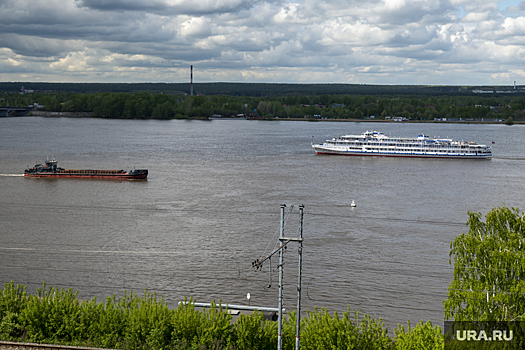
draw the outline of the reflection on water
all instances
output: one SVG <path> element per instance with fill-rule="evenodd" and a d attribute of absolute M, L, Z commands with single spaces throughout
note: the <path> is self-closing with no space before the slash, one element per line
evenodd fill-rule
<path fill-rule="evenodd" d="M 85 119 L 5 118 L 0 120 L 0 173 L 20 175 L 28 164 L 52 155 L 65 167 L 111 169 L 148 168 L 149 181 L 68 181 L 4 176 L 0 177 L 0 218 L 3 227 L 0 239 L 0 272 L 1 280 L 27 284 L 32 292 L 45 281 L 50 285 L 78 289 L 80 298 L 121 294 L 126 289 L 141 293 L 145 288 L 163 295 L 172 307 L 191 294 L 200 302 L 216 300 L 234 304 L 247 304 L 246 293 L 251 293 L 251 305 L 277 307 L 277 260 L 255 272 L 250 263 L 277 247 L 281 203 L 296 205 L 286 223 L 285 236 L 298 236 L 298 204 L 305 204 L 303 264 L 303 311 L 323 306 L 332 311 L 358 310 L 383 319 L 388 326 L 422 319 L 440 323 L 443 318 L 443 304 L 452 275 L 448 254 L 450 241 L 466 230 L 467 210 L 485 213 L 496 205 L 523 207 L 525 148 L 520 126 L 374 123 L 323 123 L 244 121 L 136 121 Z M 309 145 L 313 134 L 316 141 L 344 134 L 359 133 L 368 129 L 380 130 L 391 136 L 413 136 L 420 133 L 494 144 L 494 159 L 489 161 L 320 156 L 314 154 Z M 290 243 L 285 255 L 284 308 L 295 310 L 298 260 L 296 243 Z M 353 199 L 357 208 L 349 207 Z"/>

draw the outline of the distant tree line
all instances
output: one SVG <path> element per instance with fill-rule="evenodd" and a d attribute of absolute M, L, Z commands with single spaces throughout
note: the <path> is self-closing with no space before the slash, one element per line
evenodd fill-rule
<path fill-rule="evenodd" d="M 267 119 L 282 118 L 387 120 L 395 117 L 410 120 L 430 120 L 446 118 L 448 120 L 490 120 L 494 119 L 520 121 L 525 121 L 525 95 L 517 94 L 502 94 L 498 95 L 478 94 L 468 96 L 400 95 L 353 95 L 349 94 L 293 95 L 273 97 L 239 96 L 226 95 L 190 96 L 180 93 L 152 93 L 148 92 L 128 93 L 107 92 L 90 94 L 84 93 L 61 93 L 37 92 L 28 94 L 10 93 L 0 93 L 0 105 L 23 106 L 38 104 L 43 106 L 43 110 L 55 112 L 89 112 L 93 117 L 108 118 L 152 118 L 161 119 L 184 118 L 207 118 L 212 115 L 228 116 L 249 113 Z"/>
<path fill-rule="evenodd" d="M 472 96 L 474 90 L 492 91 L 496 93 L 500 91 L 509 92 L 524 90 L 514 90 L 514 86 L 438 86 L 416 85 L 378 85 L 356 84 L 288 84 L 266 83 L 233 83 L 220 82 L 216 83 L 194 83 L 194 90 L 195 94 L 261 97 L 303 96 L 336 95 L 395 95 Z M 147 92 L 151 93 L 182 94 L 190 92 L 190 82 L 184 83 L 57 83 L 35 82 L 0 82 L 0 91 L 7 92 L 19 92 L 22 86 L 28 89 L 36 89 L 47 92 L 105 93 L 103 92 L 130 93 Z"/>

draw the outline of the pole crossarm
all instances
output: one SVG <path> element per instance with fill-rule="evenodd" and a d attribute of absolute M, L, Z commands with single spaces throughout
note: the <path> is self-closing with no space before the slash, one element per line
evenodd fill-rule
<path fill-rule="evenodd" d="M 287 239 L 283 244 L 271 253 L 261 260 L 257 259 L 256 260 L 252 262 L 252 267 L 258 269 L 262 267 L 263 263 L 277 253 L 282 249 L 290 242 L 293 240 L 291 239 Z"/>
<path fill-rule="evenodd" d="M 283 241 L 287 241 L 287 243 L 291 241 L 303 242 L 303 238 L 293 238 L 283 237 L 283 238 L 279 240 Z"/>

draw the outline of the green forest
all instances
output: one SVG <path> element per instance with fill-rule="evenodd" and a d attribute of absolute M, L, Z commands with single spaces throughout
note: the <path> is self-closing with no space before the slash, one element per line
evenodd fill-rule
<path fill-rule="evenodd" d="M 315 119 L 388 120 L 399 117 L 403 120 L 424 121 L 442 120 L 451 121 L 502 121 L 510 118 L 514 121 L 525 121 L 525 95 L 517 94 L 502 94 L 498 95 L 478 94 L 449 96 L 395 95 L 293 95 L 277 97 L 264 97 L 221 95 L 202 95 L 190 96 L 178 93 L 142 92 L 133 93 L 115 92 L 91 93 L 59 92 L 12 93 L 0 93 L 0 106 L 40 106 L 39 110 L 52 112 L 85 113 L 92 117 L 141 119 L 206 118 L 213 116 L 236 116 L 240 114 L 253 118 L 276 119 L 294 118 Z"/>
<path fill-rule="evenodd" d="M 508 120 L 525 121 L 525 90 L 519 87 L 427 86 L 405 85 L 323 84 L 268 84 L 246 83 L 204 83 L 194 84 L 195 96 L 189 96 L 190 83 L 165 84 L 161 83 L 116 84 L 76 83 L 36 83 L 12 82 L 0 84 L 0 106 L 23 107 L 39 105 L 39 110 L 50 112 L 74 113 L 101 118 L 160 119 L 226 117 L 242 115 L 250 118 L 275 119 L 297 118 L 313 120 L 323 119 L 378 120 L 448 121 L 484 121 L 488 122 Z"/>

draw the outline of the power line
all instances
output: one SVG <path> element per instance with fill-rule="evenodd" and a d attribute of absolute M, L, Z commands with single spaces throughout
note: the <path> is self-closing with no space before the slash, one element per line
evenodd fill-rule
<path fill-rule="evenodd" d="M 257 211 L 235 210 L 226 210 L 222 209 L 218 210 L 208 209 L 202 209 L 164 208 L 138 207 L 125 207 L 103 206 L 89 206 L 67 205 L 54 205 L 9 203 L 3 202 L 2 204 L 10 208 L 14 207 L 23 208 L 34 208 L 51 209 L 55 210 L 58 209 L 75 211 L 73 210 L 87 210 L 110 211 L 129 211 L 152 212 L 179 212 L 186 213 L 190 212 L 201 213 L 221 213 L 244 214 L 254 215 L 252 214 L 270 215 L 275 216 L 275 213 L 266 211 Z"/>
<path fill-rule="evenodd" d="M 459 291 L 473 293 L 480 293 L 498 294 L 520 295 L 525 295 L 525 293 L 513 292 L 497 291 L 496 292 L 487 290 L 473 290 L 455 289 L 450 289 L 454 291 Z"/>
<path fill-rule="evenodd" d="M 450 273 L 442 270 L 434 271 L 410 270 L 402 270 L 398 269 L 366 266 L 368 267 L 361 267 L 356 271 L 355 275 L 359 275 L 361 271 L 383 274 L 389 274 L 396 273 L 399 275 L 404 275 L 411 276 L 415 275 L 420 276 L 428 276 L 433 277 L 438 276 L 449 277 Z M 61 268 L 51 267 L 47 268 L 43 267 L 25 266 L 13 266 L 6 265 L 0 266 L 0 270 L 5 269 L 11 269 L 38 270 L 61 271 L 84 272 L 106 273 L 110 271 L 118 272 L 122 272 L 122 270 L 111 270 L 107 269 L 105 270 L 83 269 Z M 143 273 L 141 275 L 158 276 L 172 276 L 170 275 L 166 275 L 156 272 L 151 274 Z M 216 277 L 215 277 L 209 279 L 219 279 L 221 278 Z M 415 266 L 412 264 L 406 264 L 410 266 Z M 250 271 L 248 268 L 243 271 Z M 151 255 L 155 255 L 155 253 L 151 253 Z M 150 255 L 149 253 L 144 255 Z M 243 261 L 247 263 L 247 260 Z M 428 264 L 427 267 L 431 267 Z M 139 272 L 134 274 L 140 274 Z"/>
<path fill-rule="evenodd" d="M 338 214 L 316 213 L 312 213 L 308 212 L 308 215 L 344 218 L 348 219 L 365 220 L 376 220 L 396 222 L 405 222 L 427 224 L 441 225 L 456 226 L 466 226 L 466 223 L 452 222 L 441 221 L 431 220 L 405 219 L 401 218 L 383 217 L 357 216 L 356 215 L 352 216 Z"/>
<path fill-rule="evenodd" d="M 69 249 L 49 249 L 27 248 L 0 247 L 0 250 L 5 250 L 45 252 L 54 252 L 61 253 L 65 252 L 76 253 L 90 253 L 99 254 L 97 253 L 105 254 L 107 253 L 112 254 L 116 253 L 121 254 L 154 255 L 160 254 L 173 255 L 185 255 L 190 253 L 185 253 L 169 251 L 128 251 L 106 250 L 91 250 Z M 404 262 L 388 260 L 375 260 L 372 262 L 376 265 L 385 263 L 388 264 L 392 264 L 416 267 L 418 268 L 425 267 L 437 268 L 451 270 L 453 269 L 453 265 L 447 264 L 427 264 Z M 513 272 L 519 272 L 522 270 L 516 269 L 508 269 L 493 267 L 472 267 L 472 269 L 479 270 L 504 271 Z M 384 272 L 387 271 L 399 271 L 399 270 L 375 268 L 371 267 L 360 267 L 359 270 L 371 270 Z M 353 262 L 363 261 L 361 260 L 353 260 Z M 244 259 L 244 263 L 248 261 L 248 259 Z"/>
<path fill-rule="evenodd" d="M 180 255 L 180 252 L 168 251 L 130 251 L 108 250 L 90 250 L 68 249 L 46 249 L 32 248 L 10 247 L 0 247 L 0 250 L 25 251 L 24 252 L 30 251 L 43 252 L 54 252 L 61 253 L 65 252 L 74 253 L 80 253 L 111 254 L 126 254 L 149 255 L 163 254 L 172 255 Z"/>
<path fill-rule="evenodd" d="M 186 213 L 190 212 L 209 214 L 225 213 L 255 215 L 268 215 L 275 216 L 275 213 L 267 211 L 228 210 L 220 209 L 216 210 L 210 209 L 197 209 L 167 208 L 135 207 L 117 207 L 95 206 L 48 205 L 32 204 L 26 204 L 10 203 L 8 207 L 19 207 L 51 209 L 74 210 L 88 210 L 111 211 L 129 211 L 152 212 L 177 212 Z M 378 217 L 336 214 L 309 212 L 304 214 L 315 216 L 332 217 L 359 220 L 375 220 L 395 222 L 404 222 L 413 223 L 452 226 L 466 226 L 466 223 L 431 220 L 409 219 L 386 217 Z"/>
<path fill-rule="evenodd" d="M 183 255 L 192 254 L 192 252 L 168 251 L 151 251 L 141 250 L 137 251 L 125 250 L 126 251 L 118 250 L 94 250 L 72 249 L 52 249 L 42 248 L 20 247 L 10 247 L 0 246 L 0 250 L 26 252 L 30 251 L 35 252 L 44 252 L 48 253 L 52 252 L 61 253 L 72 253 L 79 254 L 77 253 L 89 254 L 118 254 L 155 255 L 159 254 L 166 255 Z M 437 264 L 428 264 L 404 262 L 389 260 L 375 260 L 372 262 L 376 265 L 381 264 L 392 264 L 410 266 L 419 268 L 424 267 L 428 267 L 446 269 L 452 269 L 453 265 Z M 474 269 L 490 269 L 495 270 L 495 269 L 507 271 L 515 271 L 512 269 L 501 269 L 490 267 L 485 268 L 477 267 Z M 371 269 L 368 267 L 362 267 L 360 270 Z M 354 262 L 362 262 L 362 260 L 351 260 Z M 246 263 L 249 259 L 243 259 Z M 52 245 L 55 247 L 62 245 Z M 377 270 L 377 267 L 372 269 Z M 67 246 L 66 244 L 61 246 Z M 225 256 L 225 254 L 219 254 Z"/>
<path fill-rule="evenodd" d="M 261 258 L 265 255 L 272 241 L 274 241 L 275 237 L 279 232 L 280 230 L 280 226 L 273 235 L 268 244 L 266 248 L 262 254 L 261 253 Z M 286 223 L 294 207 L 293 204 L 290 208 L 289 212 L 288 212 L 284 222 L 284 225 L 286 225 Z M 275 247 L 274 245 L 274 249 L 275 251 Z"/>
<path fill-rule="evenodd" d="M 132 286 L 111 286 L 75 284 L 68 283 L 66 287 L 61 287 L 61 284 L 54 284 L 53 288 L 83 288 L 87 287 L 91 289 L 102 289 L 120 291 L 132 291 L 136 295 L 141 295 L 135 290 L 145 290 L 151 293 L 157 292 L 168 293 L 179 293 L 187 296 L 195 295 L 195 289 L 181 289 L 175 288 L 171 289 L 153 288 L 132 288 Z M 424 311 L 437 313 L 443 312 L 443 310 L 436 310 L 425 308 L 419 308 L 407 306 L 398 306 L 387 304 L 382 304 L 380 305 L 376 304 L 374 305 L 368 305 L 367 308 L 384 308 L 404 310 Z M 230 293 L 226 294 L 222 293 L 222 295 L 233 296 L 240 298 L 244 298 L 244 293 Z M 253 292 L 251 296 L 258 297 L 263 297 L 265 293 Z M 22 285 L 29 285 L 42 286 L 43 283 L 29 282 Z M 295 301 L 293 297 L 284 297 L 287 303 Z M 342 304 L 350 305 L 349 303 L 340 302 L 336 304 Z M 51 285 L 47 283 L 46 287 L 51 287 Z M 315 300 L 314 298 L 309 300 Z"/>
<path fill-rule="evenodd" d="M 174 278 L 198 280 L 229 281 L 233 279 L 229 277 L 210 277 L 191 274 L 192 276 L 176 274 L 162 274 L 140 273 L 117 270 L 102 271 L 92 270 L 57 269 L 55 268 L 34 268 L 31 270 L 44 271 L 56 271 L 63 272 L 67 271 L 71 272 L 94 273 L 103 275 L 114 274 L 120 274 L 127 277 L 134 276 L 140 276 Z M 331 288 L 343 288 L 348 289 L 357 285 L 355 283 L 348 281 L 330 281 L 329 283 L 325 282 L 308 282 L 308 289 L 312 286 L 321 287 L 325 287 L 329 284 Z M 390 294 L 399 293 L 428 296 L 440 296 L 443 295 L 439 293 L 419 292 L 412 290 L 409 291 L 397 289 L 373 288 L 372 291 L 377 292 Z M 257 284 L 263 283 L 264 281 L 258 279 L 242 278 L 233 278 L 237 281 L 242 281 Z M 11 267 L 14 269 L 21 269 L 28 270 L 25 267 Z M 371 290 L 370 288 L 364 288 L 359 284 L 360 290 Z M 108 286 L 99 286 L 97 287 L 112 288 Z M 1 268 L 6 270 L 10 268 Z M 287 285 L 291 286 L 294 284 L 289 284 Z M 123 280 L 125 283 L 125 278 Z"/>

